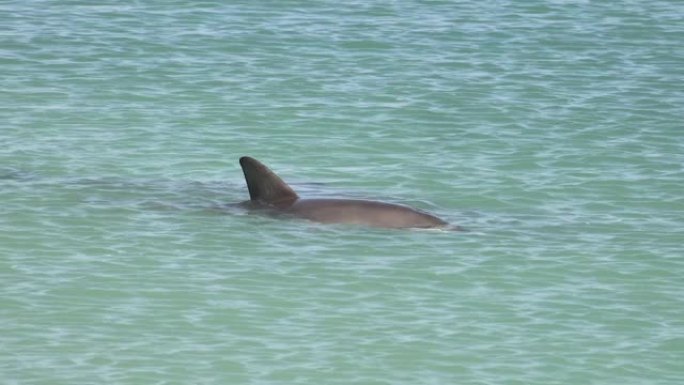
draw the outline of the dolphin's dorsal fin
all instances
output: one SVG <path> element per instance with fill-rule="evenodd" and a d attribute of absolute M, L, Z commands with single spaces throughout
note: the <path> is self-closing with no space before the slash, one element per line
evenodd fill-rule
<path fill-rule="evenodd" d="M 298 199 L 298 195 L 283 180 L 267 167 L 255 159 L 247 156 L 239 158 L 240 164 L 244 173 L 251 200 L 277 206 L 288 205 Z"/>

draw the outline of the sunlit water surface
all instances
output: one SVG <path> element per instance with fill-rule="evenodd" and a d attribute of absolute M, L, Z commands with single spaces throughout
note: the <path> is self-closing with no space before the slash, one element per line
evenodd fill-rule
<path fill-rule="evenodd" d="M 677 1 L 532 1 L 520 2 L 378 1 L 142 2 L 24 1 L 0 3 L 0 325 L 0 376 L 5 384 L 681 384 L 684 377 L 684 126 L 684 7 Z M 465 232 L 403 231 L 333 226 L 255 215 L 235 205 L 248 196 L 237 158 L 248 154 L 268 164 L 304 196 L 340 196 L 377 199 L 415 206 L 469 229 Z"/>

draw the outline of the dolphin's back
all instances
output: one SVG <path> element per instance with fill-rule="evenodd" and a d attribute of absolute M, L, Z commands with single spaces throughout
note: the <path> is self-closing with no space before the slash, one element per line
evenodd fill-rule
<path fill-rule="evenodd" d="M 430 214 L 401 205 L 376 201 L 343 199 L 299 199 L 283 211 L 294 216 L 322 223 L 334 223 L 353 224 L 389 228 L 429 228 L 445 226 L 446 222 Z"/>
<path fill-rule="evenodd" d="M 260 162 L 253 158 L 245 156 L 239 159 L 244 173 L 250 196 L 250 202 L 256 205 L 294 216 L 322 223 L 336 223 L 353 224 L 389 228 L 430 228 L 447 226 L 446 222 L 430 214 L 405 206 L 377 201 L 344 199 L 300 199 L 296 192 L 271 170 Z"/>

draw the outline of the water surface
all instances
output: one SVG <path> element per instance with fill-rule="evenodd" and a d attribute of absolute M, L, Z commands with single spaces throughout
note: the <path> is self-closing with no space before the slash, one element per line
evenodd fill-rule
<path fill-rule="evenodd" d="M 0 86 L 0 372 L 6 384 L 679 384 L 684 376 L 684 262 L 681 245 L 684 228 L 682 107 L 684 103 L 684 8 L 674 1 L 602 3 L 585 1 L 471 2 L 429 1 L 275 1 L 249 2 L 125 1 L 108 4 L 34 0 L 0 4 Z M 246 154 L 264 161 L 304 195 L 372 198 L 412 205 L 468 228 L 470 232 L 403 231 L 320 225 L 250 214 L 230 205 L 248 197 L 237 159 Z"/>

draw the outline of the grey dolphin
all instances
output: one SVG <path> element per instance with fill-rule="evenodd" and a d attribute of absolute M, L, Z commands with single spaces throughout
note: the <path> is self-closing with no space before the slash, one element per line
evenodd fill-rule
<path fill-rule="evenodd" d="M 250 202 L 253 206 L 270 209 L 277 212 L 321 223 L 336 223 L 361 225 L 386 228 L 436 228 L 445 227 L 449 224 L 436 216 L 405 206 L 377 201 L 346 199 L 301 199 L 291 187 L 265 165 L 253 158 L 245 156 L 240 158 L 240 164 L 244 173 L 250 196 Z"/>

